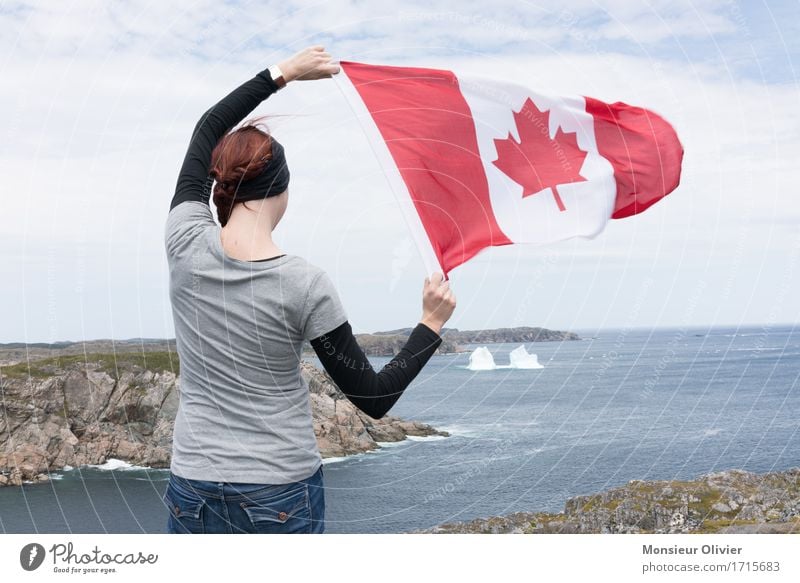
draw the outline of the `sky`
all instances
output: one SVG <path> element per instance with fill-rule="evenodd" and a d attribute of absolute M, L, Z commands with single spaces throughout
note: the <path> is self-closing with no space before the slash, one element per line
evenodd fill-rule
<path fill-rule="evenodd" d="M 797 323 L 800 312 L 800 191 L 796 168 L 800 147 L 800 5 L 796 2 L 670 1 L 446 2 L 435 0 L 396 2 L 337 1 L 223 2 L 96 1 L 24 2 L 0 0 L 0 111 L 0 173 L 2 180 L 0 342 L 41 342 L 174 337 L 162 229 L 193 125 L 204 111 L 257 72 L 307 46 L 320 43 L 337 59 L 389 65 L 435 67 L 520 83 L 545 94 L 588 96 L 650 108 L 672 122 L 685 149 L 681 184 L 673 193 L 640 215 L 610 222 L 601 235 L 544 246 L 516 245 L 488 248 L 449 274 L 459 304 L 448 326 L 464 329 L 529 326 L 581 331 L 641 327 L 774 326 Z M 277 246 L 324 269 L 335 284 L 356 333 L 413 326 L 421 317 L 421 290 L 426 273 L 395 199 L 336 81 L 295 82 L 260 105 L 252 115 L 267 114 L 269 128 L 285 147 L 292 175 L 287 212 L 274 234 Z"/>

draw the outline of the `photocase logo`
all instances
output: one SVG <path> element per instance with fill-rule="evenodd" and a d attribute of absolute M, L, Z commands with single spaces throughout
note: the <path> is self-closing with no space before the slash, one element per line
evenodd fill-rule
<path fill-rule="evenodd" d="M 36 570 L 43 562 L 45 558 L 45 550 L 43 546 L 37 543 L 29 543 L 23 547 L 20 553 L 20 563 L 23 569 L 30 571 Z"/>

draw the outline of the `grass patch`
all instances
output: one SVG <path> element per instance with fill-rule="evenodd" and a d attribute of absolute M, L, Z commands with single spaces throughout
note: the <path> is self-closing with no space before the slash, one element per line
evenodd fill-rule
<path fill-rule="evenodd" d="M 745 520 L 730 518 L 725 518 L 723 519 L 710 519 L 702 521 L 702 522 L 696 530 L 692 531 L 694 533 L 703 534 L 714 533 L 718 532 L 722 529 L 734 525 L 755 524 L 759 521 L 753 520 Z"/>
<path fill-rule="evenodd" d="M 615 511 L 622 501 L 621 499 L 612 499 L 604 503 L 602 501 L 602 495 L 593 495 L 588 499 L 586 503 L 577 507 L 578 512 L 589 513 L 602 508 L 611 512 Z"/>
<path fill-rule="evenodd" d="M 92 353 L 85 355 L 72 355 L 52 357 L 0 367 L 0 375 L 4 377 L 22 379 L 28 378 L 41 379 L 60 374 L 69 369 L 88 367 L 94 370 L 105 372 L 115 379 L 125 372 L 141 372 L 145 370 L 150 370 L 154 372 L 169 371 L 179 375 L 179 361 L 177 353 L 164 351 L 153 351 L 153 352 Z"/>

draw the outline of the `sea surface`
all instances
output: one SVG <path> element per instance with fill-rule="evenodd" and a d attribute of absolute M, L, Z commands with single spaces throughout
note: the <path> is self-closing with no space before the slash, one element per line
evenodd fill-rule
<path fill-rule="evenodd" d="M 440 523 L 524 511 L 561 511 L 568 497 L 601 491 L 637 479 L 690 479 L 705 473 L 734 468 L 763 472 L 800 467 L 800 332 L 793 327 L 762 327 L 745 328 L 622 330 L 581 333 L 583 340 L 524 344 L 545 367 L 539 370 L 468 371 L 469 353 L 434 356 L 390 413 L 452 432 L 448 438 L 414 438 L 364 454 L 325 462 L 326 531 L 333 533 L 394 533 L 429 527 Z M 113 460 L 101 467 L 80 467 L 54 474 L 49 483 L 0 488 L 0 533 L 165 533 L 167 514 L 161 500 L 169 471 L 131 467 Z M 508 354 L 517 344 L 487 344 L 498 364 L 508 364 Z M 371 357 L 376 370 L 391 359 Z"/>

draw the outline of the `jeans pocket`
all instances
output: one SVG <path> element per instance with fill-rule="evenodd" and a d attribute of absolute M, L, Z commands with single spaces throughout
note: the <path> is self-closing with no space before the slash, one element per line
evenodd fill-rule
<path fill-rule="evenodd" d="M 188 493 L 175 487 L 170 480 L 162 499 L 169 511 L 169 516 L 167 529 L 168 533 L 191 533 L 204 534 L 203 510 L 206 505 L 205 499 L 197 494 Z"/>
<path fill-rule="evenodd" d="M 303 483 L 294 483 L 287 487 L 278 487 L 274 492 L 264 491 L 255 496 L 248 495 L 248 499 L 240 503 L 253 527 L 254 533 L 311 533 L 311 512 L 307 485 Z"/>

